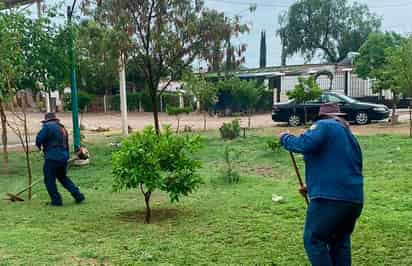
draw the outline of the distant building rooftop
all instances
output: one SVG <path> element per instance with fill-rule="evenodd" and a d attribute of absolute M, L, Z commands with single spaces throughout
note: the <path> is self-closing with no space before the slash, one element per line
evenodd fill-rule
<path fill-rule="evenodd" d="M 326 70 L 335 72 L 336 70 L 349 67 L 351 63 L 345 61 L 338 64 L 327 64 L 329 63 L 321 64 L 306 64 L 298 65 L 278 66 L 274 66 L 262 68 L 243 69 L 231 72 L 230 73 L 241 78 L 258 78 L 256 77 L 269 78 L 279 76 L 294 76 L 298 75 L 311 74 Z M 204 74 L 206 78 L 217 78 L 225 76 L 223 71 L 219 73 L 217 72 L 210 72 Z"/>

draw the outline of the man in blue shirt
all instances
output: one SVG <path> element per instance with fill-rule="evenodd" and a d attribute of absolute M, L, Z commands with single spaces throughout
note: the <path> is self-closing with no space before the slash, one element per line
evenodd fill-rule
<path fill-rule="evenodd" d="M 341 113 L 338 105 L 332 104 L 326 104 L 321 106 L 318 119 L 311 128 L 299 137 L 286 133 L 280 134 L 280 141 L 283 147 L 292 152 L 304 154 L 307 186 L 301 193 L 307 193 L 310 200 L 307 212 L 304 233 L 304 246 L 310 262 L 315 266 L 351 266 L 351 235 L 354 229 L 356 221 L 361 213 L 363 205 L 363 190 L 362 157 L 361 149 L 356 139 L 349 129 L 349 124 L 341 117 L 345 115 Z"/>
<path fill-rule="evenodd" d="M 56 182 L 56 177 L 64 188 L 68 190 L 74 198 L 77 204 L 83 202 L 85 198 L 76 186 L 67 176 L 67 165 L 69 157 L 68 132 L 56 117 L 54 113 L 47 113 L 43 122 L 43 126 L 36 138 L 36 145 L 38 148 L 43 150 L 45 162 L 43 168 L 45 184 L 50 197 L 52 206 L 62 206 L 62 199 L 60 194 L 57 189 Z"/>

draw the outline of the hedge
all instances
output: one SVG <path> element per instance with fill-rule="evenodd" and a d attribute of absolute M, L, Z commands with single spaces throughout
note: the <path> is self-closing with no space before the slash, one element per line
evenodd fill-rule
<path fill-rule="evenodd" d="M 149 112 L 153 112 L 153 107 L 150 95 L 147 93 L 143 93 L 131 93 L 127 94 L 127 102 L 129 111 L 139 111 L 139 101 L 141 101 L 141 104 L 144 111 Z M 165 111 L 168 106 L 179 106 L 179 95 L 171 93 L 163 93 L 162 95 L 163 111 Z M 109 98 L 109 102 L 110 110 L 115 111 L 120 111 L 120 95 L 114 95 Z M 189 99 L 185 100 L 186 96 L 184 96 L 185 102 L 185 106 L 192 105 L 193 99 L 189 100 Z M 160 111 L 160 100 L 158 100 L 158 111 Z"/>

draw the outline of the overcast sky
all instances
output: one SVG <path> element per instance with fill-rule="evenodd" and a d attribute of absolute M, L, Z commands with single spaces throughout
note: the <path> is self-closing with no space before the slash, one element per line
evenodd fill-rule
<path fill-rule="evenodd" d="M 260 34 L 261 30 L 265 30 L 266 34 L 268 55 L 267 66 L 280 65 L 281 47 L 280 40 L 275 34 L 278 28 L 278 17 L 282 12 L 286 11 L 291 4 L 296 1 L 291 0 L 205 0 L 206 6 L 227 12 L 229 14 L 242 14 L 244 22 L 251 23 L 252 29 L 250 33 L 240 38 L 241 42 L 247 43 L 248 47 L 246 54 L 246 67 L 257 67 L 259 63 L 259 50 Z M 408 33 L 412 32 L 412 0 L 358 0 L 357 2 L 367 4 L 371 10 L 379 15 L 383 17 L 383 30 L 392 30 L 403 33 Z M 296 64 L 303 63 L 303 59 L 298 55 L 293 58 L 288 60 L 288 64 Z M 257 3 L 257 10 L 251 14 L 247 10 L 250 3 Z"/>
<path fill-rule="evenodd" d="M 280 40 L 275 34 L 278 28 L 278 16 L 283 12 L 287 10 L 289 6 L 295 2 L 294 0 L 204 0 L 206 6 L 223 11 L 229 15 L 233 15 L 238 14 L 242 16 L 243 22 L 251 24 L 251 29 L 250 33 L 240 37 L 238 41 L 247 44 L 246 59 L 246 67 L 257 67 L 259 63 L 259 49 L 260 35 L 261 29 L 266 31 L 268 58 L 267 62 L 268 66 L 280 65 L 281 46 Z M 383 30 L 391 30 L 403 33 L 412 33 L 412 0 L 358 0 L 357 2 L 367 4 L 371 10 L 383 18 Z M 288 60 L 287 64 L 297 64 L 305 62 L 300 56 L 296 56 Z M 248 7 L 254 3 L 258 6 L 254 13 L 248 12 Z M 54 0 L 45 0 L 48 4 L 57 2 Z M 69 4 L 73 0 L 64 0 Z M 32 8 L 33 12 L 36 9 Z"/>

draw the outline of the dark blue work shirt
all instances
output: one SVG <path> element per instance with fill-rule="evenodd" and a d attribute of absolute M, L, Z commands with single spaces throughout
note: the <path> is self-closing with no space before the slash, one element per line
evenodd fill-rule
<path fill-rule="evenodd" d="M 36 145 L 39 149 L 43 149 L 45 159 L 50 160 L 62 162 L 66 162 L 69 158 L 68 135 L 67 130 L 57 121 L 51 121 L 44 123 L 42 128 L 38 134 L 36 138 Z"/>
<path fill-rule="evenodd" d="M 284 148 L 290 151 L 303 154 L 306 166 L 306 180 L 309 198 L 311 199 L 320 198 L 353 202 L 358 203 L 363 203 L 363 186 L 362 163 L 362 154 L 361 149 L 356 139 L 347 127 L 346 127 L 339 121 L 335 119 L 325 119 L 317 122 L 311 128 L 302 135 L 298 137 L 286 134 L 281 137 L 281 143 Z"/>

